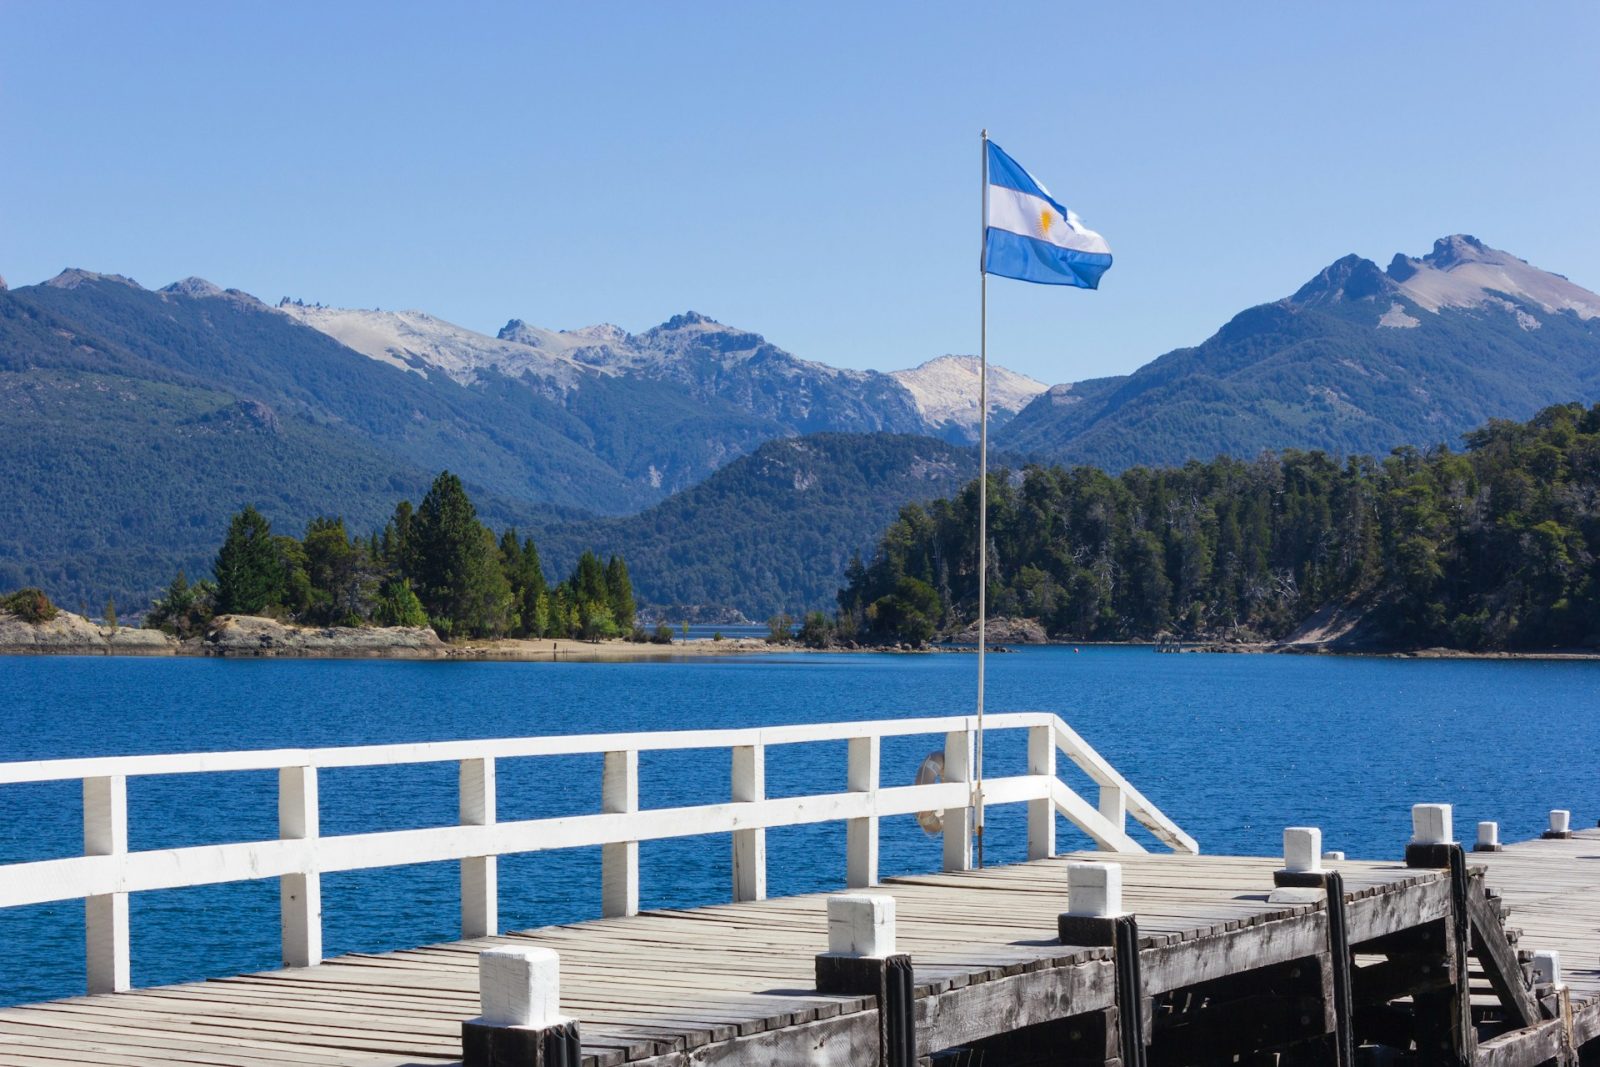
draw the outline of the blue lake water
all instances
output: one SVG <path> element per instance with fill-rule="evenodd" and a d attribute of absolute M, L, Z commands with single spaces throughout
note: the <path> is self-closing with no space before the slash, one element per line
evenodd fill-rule
<path fill-rule="evenodd" d="M 1277 854 L 1284 825 L 1321 825 L 1325 847 L 1364 857 L 1399 857 L 1409 830 L 1409 805 L 1421 801 L 1454 802 L 1458 834 L 1469 838 L 1477 819 L 1498 819 L 1508 841 L 1537 834 L 1550 807 L 1572 808 L 1575 826 L 1600 817 L 1600 663 L 1151 654 L 1147 648 L 1036 648 L 990 658 L 990 711 L 1056 711 L 1210 852 Z M 974 691 L 971 655 L 775 655 L 675 662 L 558 664 L 0 657 L 0 760 L 774 724 L 969 712 Z M 131 905 L 133 981 L 144 985 L 273 967 L 278 959 L 277 881 L 264 881 L 134 895 Z M 323 875 L 325 953 L 396 948 L 456 937 L 459 899 L 455 864 Z M 129 781 L 130 847 L 138 849 L 276 837 L 276 775 L 233 773 Z M 449 824 L 456 819 L 456 767 L 445 764 L 321 773 L 323 834 Z M 81 902 L 0 909 L 0 1004 L 75 994 L 84 989 Z M 500 924 L 508 930 L 598 915 L 599 849 L 577 849 L 501 859 Z M 80 787 L 73 782 L 0 787 L 0 863 L 68 856 L 82 851 Z M 727 834 L 642 844 L 642 906 L 678 906 L 727 900 L 732 875 Z M 498 785 L 501 820 L 597 811 L 599 756 L 501 761 Z M 844 826 L 832 824 L 768 831 L 770 894 L 833 889 L 844 884 Z M 730 786 L 726 751 L 643 754 L 640 801 L 645 807 L 726 801 Z M 776 796 L 844 789 L 843 742 L 769 749 L 768 794 Z M 906 817 L 883 820 L 883 875 L 937 868 L 941 846 Z M 1024 811 L 1013 806 L 991 809 L 987 839 L 991 863 L 1025 856 Z M 885 740 L 883 784 L 907 783 L 939 737 Z M 1024 739 L 1015 731 L 989 740 L 987 771 L 996 776 L 1024 771 Z M 1061 848 L 1083 843 L 1062 821 Z"/>

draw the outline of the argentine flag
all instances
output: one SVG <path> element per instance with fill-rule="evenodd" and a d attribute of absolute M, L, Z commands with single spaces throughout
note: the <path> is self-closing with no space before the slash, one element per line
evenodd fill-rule
<path fill-rule="evenodd" d="M 1113 263 L 1109 247 L 1101 235 L 1084 227 L 1076 215 L 1056 202 L 1044 187 L 991 140 L 987 145 L 987 176 L 983 272 L 1038 283 L 1096 289 L 1101 276 Z"/>

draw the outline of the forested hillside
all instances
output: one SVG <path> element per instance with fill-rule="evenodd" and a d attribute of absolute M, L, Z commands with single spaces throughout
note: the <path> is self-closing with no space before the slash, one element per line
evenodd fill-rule
<path fill-rule="evenodd" d="M 830 605 L 851 556 L 869 549 L 876 535 L 906 501 L 927 501 L 954 491 L 977 473 L 975 450 L 928 437 L 882 434 L 820 434 L 769 442 L 751 455 L 735 460 L 702 483 L 632 517 L 571 523 L 541 528 L 537 535 L 547 560 L 564 569 L 586 548 L 626 555 L 642 603 L 676 618 L 695 607 L 732 607 L 755 619 Z"/>
<path fill-rule="evenodd" d="M 1401 449 L 1381 460 L 1359 456 L 1339 463 L 1322 452 L 1287 452 L 1246 461 L 1227 459 L 1163 469 L 1133 468 L 1115 477 L 1093 468 L 1036 467 L 990 481 L 991 613 L 1035 618 L 1058 637 L 1092 639 L 1152 638 L 1168 633 L 1185 637 L 1282 638 L 1319 611 L 1343 606 L 1364 620 L 1352 639 L 1383 647 L 1447 646 L 1475 650 L 1600 646 L 1600 405 L 1549 407 L 1525 424 L 1496 420 L 1466 436 L 1466 451 Z M 976 598 L 975 483 L 953 498 L 905 508 L 883 536 L 869 565 L 855 568 L 839 597 L 841 629 L 876 639 L 925 638 L 973 618 Z"/>

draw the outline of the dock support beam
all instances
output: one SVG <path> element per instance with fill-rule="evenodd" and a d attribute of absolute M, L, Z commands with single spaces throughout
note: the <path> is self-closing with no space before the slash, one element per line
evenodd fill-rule
<path fill-rule="evenodd" d="M 640 893 L 639 874 L 639 842 L 625 841 L 602 845 L 602 914 L 606 917 L 626 917 L 638 914 Z M 602 778 L 602 811 L 608 813 L 630 813 L 639 811 L 639 755 L 637 750 L 609 752 L 605 754 Z"/>
<path fill-rule="evenodd" d="M 283 963 L 288 967 L 310 967 L 322 962 L 322 945 L 320 875 L 317 871 L 304 871 L 280 876 L 280 910 Z M 314 766 L 282 767 L 279 772 L 279 830 L 281 839 L 290 840 L 316 839 L 319 835 L 319 807 L 317 771 Z"/>
<path fill-rule="evenodd" d="M 851 996 L 876 997 L 879 1021 L 879 1067 L 916 1067 L 915 997 L 911 957 L 895 951 L 895 900 L 887 895 L 845 894 L 828 898 L 829 950 L 815 957 L 816 988 L 820 994 Z"/>
<path fill-rule="evenodd" d="M 1116 863 L 1070 862 L 1068 868 L 1068 911 L 1058 916 L 1058 939 L 1064 944 L 1113 948 L 1115 963 L 1115 1008 L 1118 1024 L 1121 1067 L 1145 1067 L 1147 1056 L 1145 1040 L 1143 979 L 1141 973 L 1139 936 L 1136 918 L 1122 911 L 1122 866 Z"/>
<path fill-rule="evenodd" d="M 463 858 L 460 863 L 461 929 L 465 940 L 498 934 L 497 893 L 497 856 L 491 855 Z M 492 825 L 496 820 L 495 760 L 487 758 L 461 760 L 459 767 L 459 822 L 463 825 Z"/>
<path fill-rule="evenodd" d="M 131 987 L 128 893 L 110 893 L 85 897 L 85 925 L 88 993 L 123 992 Z M 118 775 L 83 779 L 83 830 L 85 855 L 124 855 L 127 851 L 126 776 Z"/>
<path fill-rule="evenodd" d="M 851 888 L 866 888 L 878 884 L 879 854 L 879 816 L 875 815 L 847 820 L 847 886 Z M 848 747 L 847 788 L 852 792 L 861 792 L 875 795 L 880 786 L 881 738 L 875 735 L 849 739 Z"/>
<path fill-rule="evenodd" d="M 1414 868 L 1447 868 L 1450 873 L 1452 907 L 1450 916 L 1443 921 L 1442 953 L 1452 964 L 1451 986 L 1445 990 L 1414 995 L 1415 1036 L 1419 1064 L 1464 1067 L 1474 1062 L 1476 1035 L 1471 1013 L 1468 960 L 1468 947 L 1470 943 L 1469 890 L 1464 849 L 1453 838 L 1452 808 L 1447 804 L 1420 804 L 1413 806 L 1413 838 L 1406 848 L 1405 865 Z"/>

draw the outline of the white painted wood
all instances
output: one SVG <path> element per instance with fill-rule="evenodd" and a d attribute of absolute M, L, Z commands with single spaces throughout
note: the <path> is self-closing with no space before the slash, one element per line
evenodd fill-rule
<path fill-rule="evenodd" d="M 1283 832 L 1284 870 L 1293 873 L 1321 873 L 1322 839 L 1320 828 L 1312 827 L 1287 827 Z"/>
<path fill-rule="evenodd" d="M 280 876 L 280 911 L 283 963 L 289 967 L 310 967 L 322 961 L 320 874 L 316 868 L 304 868 Z M 319 837 L 319 807 L 317 769 L 309 766 L 292 766 L 279 769 L 279 839 L 312 842 Z"/>
<path fill-rule="evenodd" d="M 1499 826 L 1497 821 L 1480 821 L 1477 825 L 1476 845 L 1482 850 L 1492 850 L 1500 845 Z"/>
<path fill-rule="evenodd" d="M 1119 863 L 1076 861 L 1067 863 L 1068 883 L 1068 914 L 1075 916 L 1102 917 L 1120 916 L 1124 913 L 1122 903 L 1122 869 Z"/>
<path fill-rule="evenodd" d="M 0 907 L 85 898 L 92 989 L 127 987 L 127 893 L 278 876 L 285 963 L 311 965 L 321 957 L 320 874 L 333 871 L 446 861 L 460 861 L 464 935 L 496 931 L 496 858 L 503 854 L 599 845 L 605 852 L 602 894 L 606 915 L 638 911 L 638 841 L 727 832 L 733 834 L 735 899 L 765 897 L 765 828 L 843 820 L 848 826 L 847 882 L 858 889 L 876 882 L 880 818 L 936 809 L 947 811 L 944 857 L 948 870 L 971 865 L 972 717 L 957 716 L 744 729 L 576 736 L 321 749 L 101 758 L 0 764 L 0 783 L 85 778 L 85 856 L 0 866 Z M 1029 712 L 987 716 L 989 729 L 1029 729 L 1029 774 L 985 780 L 986 804 L 1028 803 L 1030 857 L 1053 853 L 1055 813 L 1083 829 L 1103 850 L 1143 852 L 1124 830 L 1124 809 L 1176 851 L 1196 852 L 1196 845 L 1055 715 Z M 125 776 L 265 769 L 279 770 L 280 839 L 127 852 Z M 459 761 L 460 825 L 321 837 L 318 818 L 317 768 L 448 761 Z M 606 754 L 600 814 L 501 823 L 495 816 L 494 761 L 498 758 L 583 753 Z M 733 752 L 732 797 L 729 803 L 638 811 L 638 751 L 720 748 Z M 764 780 L 765 745 L 849 741 L 848 792 L 768 800 Z M 881 787 L 882 737 L 945 733 L 947 780 L 939 785 Z M 1054 777 L 1058 750 L 1078 764 L 1120 805 L 1108 817 Z"/>
<path fill-rule="evenodd" d="M 1126 830 L 1127 816 L 1126 794 L 1120 786 L 1115 784 L 1100 784 L 1098 791 L 1097 809 L 1106 820 L 1119 829 Z"/>
<path fill-rule="evenodd" d="M 852 888 L 865 888 L 878 884 L 879 854 L 879 816 L 875 813 L 847 821 L 847 885 Z M 877 734 L 849 739 L 848 745 L 847 788 L 853 792 L 865 793 L 875 801 L 880 784 L 881 764 L 881 739 Z"/>
<path fill-rule="evenodd" d="M 1442 844 L 1453 843 L 1452 806 L 1448 804 L 1426 803 L 1414 805 L 1412 809 L 1413 834 L 1411 844 Z"/>
<path fill-rule="evenodd" d="M 85 896 L 85 931 L 87 987 L 89 993 L 119 992 L 131 987 L 128 897 L 126 891 Z M 122 774 L 84 779 L 82 786 L 84 853 L 88 856 L 112 857 L 112 863 L 126 857 L 128 845 L 126 779 Z"/>
<path fill-rule="evenodd" d="M 1100 849 L 1119 853 L 1143 853 L 1147 851 L 1144 847 L 1127 835 L 1125 831 L 1106 820 L 1095 808 L 1091 808 L 1084 799 L 1057 779 L 1052 785 L 1054 802 L 1058 811 L 1080 829 L 1087 833 Z"/>
<path fill-rule="evenodd" d="M 837 894 L 829 897 L 827 902 L 828 950 L 830 954 L 862 957 L 883 958 L 895 953 L 896 922 L 895 917 L 895 898 L 886 894 Z"/>
<path fill-rule="evenodd" d="M 1055 830 L 1056 809 L 1052 797 L 1041 797 L 1028 802 L 1028 859 L 1035 860 L 1051 857 L 1056 852 Z M 1052 780 L 1056 778 L 1056 747 L 1053 728 L 1049 726 L 1028 727 L 1028 773 Z"/>
<path fill-rule="evenodd" d="M 761 900 L 766 898 L 766 844 L 764 827 L 752 827 L 747 829 L 735 829 L 733 835 L 733 898 L 735 902 Z M 735 802 L 755 803 L 765 799 L 765 747 L 758 744 L 734 747 L 732 755 L 732 795 Z"/>
<path fill-rule="evenodd" d="M 1157 808 L 1069 726 L 1058 718 L 1052 718 L 1059 749 L 1101 786 L 1112 785 L 1121 790 L 1127 812 L 1131 814 L 1155 836 L 1174 851 L 1189 854 L 1199 854 L 1199 848 L 1196 842 Z"/>
<path fill-rule="evenodd" d="M 1564 809 L 1552 809 L 1549 813 L 1549 831 L 1555 833 L 1566 833 L 1570 832 L 1571 811 Z"/>
<path fill-rule="evenodd" d="M 493 855 L 464 857 L 460 862 L 461 931 L 464 939 L 498 935 L 498 882 L 497 857 Z M 496 773 L 494 759 L 488 757 L 463 760 L 459 763 L 458 784 L 459 796 L 458 811 L 460 825 L 490 825 L 496 821 Z"/>
<path fill-rule="evenodd" d="M 561 1023 L 559 988 L 559 955 L 553 950 L 532 946 L 498 948 L 479 952 L 480 1022 L 492 1026 L 510 1026 L 543 1029 Z"/>
<path fill-rule="evenodd" d="M 627 749 L 646 751 L 728 748 L 754 744 L 776 745 L 838 740 L 869 734 L 882 737 L 940 733 L 970 725 L 970 716 L 946 716 L 715 730 L 649 732 L 457 741 L 387 745 L 108 757 L 0 763 L 0 784 L 75 779 L 116 774 L 128 776 L 251 770 L 275 770 L 284 766 L 347 767 L 457 761 L 488 756 L 503 758 L 598 753 Z M 1071 733 L 1057 717 L 1047 711 L 986 715 L 986 728 L 1000 730 L 1050 724 Z"/>
<path fill-rule="evenodd" d="M 948 871 L 962 871 L 972 869 L 972 831 L 973 815 L 970 787 L 973 752 L 972 732 L 964 723 L 962 729 L 947 732 L 944 750 L 944 783 L 962 783 L 964 798 L 957 804 L 947 804 L 943 810 L 943 870 Z M 986 797 L 991 797 L 991 789 L 986 781 Z"/>
<path fill-rule="evenodd" d="M 639 840 L 605 843 L 602 847 L 602 914 L 607 917 L 632 916 L 639 911 Z M 639 755 L 637 749 L 605 753 L 602 777 L 602 813 L 630 813 L 639 811 L 638 775 Z"/>

